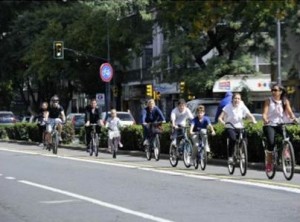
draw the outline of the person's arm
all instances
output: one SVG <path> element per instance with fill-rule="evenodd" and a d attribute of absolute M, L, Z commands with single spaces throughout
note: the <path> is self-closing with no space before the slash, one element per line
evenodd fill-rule
<path fill-rule="evenodd" d="M 145 107 L 142 111 L 141 119 L 141 123 L 142 125 L 146 125 L 147 123 L 146 122 L 146 118 L 147 112 Z"/>
<path fill-rule="evenodd" d="M 177 128 L 176 123 L 175 124 L 176 118 L 175 110 L 176 109 L 172 110 L 170 120 L 171 118 L 171 123 L 173 128 Z"/>
<path fill-rule="evenodd" d="M 195 124 L 194 120 L 191 121 L 190 130 L 190 134 L 193 135 L 194 134 L 194 130 Z"/>
<path fill-rule="evenodd" d="M 218 120 L 221 124 L 225 125 L 224 116 L 225 116 L 225 112 L 223 111 L 222 111 L 218 119 Z"/>
<path fill-rule="evenodd" d="M 159 118 L 159 121 L 164 122 L 165 122 L 165 118 L 161 110 L 157 107 L 156 108 Z"/>
<path fill-rule="evenodd" d="M 61 113 L 61 118 L 64 124 L 66 122 L 66 118 L 64 110 L 62 110 Z"/>
<path fill-rule="evenodd" d="M 268 117 L 267 115 L 269 110 L 270 100 L 268 99 L 266 100 L 265 100 L 263 108 L 263 111 L 262 116 L 264 124 L 267 124 L 269 122 Z"/>
<path fill-rule="evenodd" d="M 286 111 L 285 111 L 289 118 L 294 121 L 296 120 L 295 114 L 294 114 L 290 105 L 290 103 L 288 99 L 286 99 Z"/>
<path fill-rule="evenodd" d="M 250 118 L 253 123 L 256 124 L 257 122 L 254 116 L 249 112 L 248 114 L 247 112 L 247 117 Z"/>
<path fill-rule="evenodd" d="M 210 122 L 208 125 L 208 126 L 213 136 L 217 134 L 216 133 L 214 129 L 214 128 Z"/>

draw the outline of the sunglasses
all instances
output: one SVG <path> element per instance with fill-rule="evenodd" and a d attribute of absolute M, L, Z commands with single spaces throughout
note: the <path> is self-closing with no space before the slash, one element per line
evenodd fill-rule
<path fill-rule="evenodd" d="M 54 100 L 51 102 L 57 103 L 60 101 L 58 100 Z"/>
<path fill-rule="evenodd" d="M 270 91 L 274 92 L 281 91 L 278 89 L 273 89 Z"/>

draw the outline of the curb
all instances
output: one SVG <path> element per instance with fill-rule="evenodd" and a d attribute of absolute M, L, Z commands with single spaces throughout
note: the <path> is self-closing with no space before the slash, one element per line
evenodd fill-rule
<path fill-rule="evenodd" d="M 118 153 L 122 155 L 128 155 L 138 157 L 145 157 L 145 153 L 143 151 L 137 150 L 126 150 L 120 149 L 119 148 Z M 208 164 L 218 166 L 227 166 L 227 160 L 221 159 L 208 159 L 207 165 Z M 85 151 L 86 149 L 85 145 L 79 145 L 81 144 L 75 145 L 62 145 L 64 144 L 58 146 L 61 148 L 70 149 L 72 150 Z M 264 171 L 264 163 L 250 162 L 248 162 L 248 168 L 251 169 L 257 170 Z M 20 141 L 4 140 L 0 140 L 0 142 L 15 143 L 23 145 L 35 145 L 38 143 L 27 141 Z M 160 154 L 160 159 L 163 159 L 167 160 L 169 159 L 169 155 L 167 154 Z M 295 169 L 295 173 L 300 174 L 300 165 L 296 165 Z M 105 153 L 109 153 L 106 148 L 100 148 L 100 152 Z M 279 169 L 280 172 L 283 169 Z"/>

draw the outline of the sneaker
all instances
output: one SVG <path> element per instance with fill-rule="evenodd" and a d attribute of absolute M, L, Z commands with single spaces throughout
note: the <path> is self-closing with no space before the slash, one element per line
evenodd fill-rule
<path fill-rule="evenodd" d="M 62 143 L 62 137 L 60 136 L 58 138 L 60 143 L 61 141 Z"/>
<path fill-rule="evenodd" d="M 149 142 L 147 138 L 145 141 L 144 139 L 143 145 L 145 146 L 149 145 Z"/>
<path fill-rule="evenodd" d="M 266 172 L 268 173 L 272 171 L 272 164 L 271 163 L 267 163 L 266 166 Z"/>
<path fill-rule="evenodd" d="M 44 147 L 44 144 L 43 143 L 39 143 L 38 147 L 39 146 L 40 147 Z"/>
<path fill-rule="evenodd" d="M 120 141 L 119 143 L 119 147 L 122 148 L 123 146 L 123 145 Z"/>
<path fill-rule="evenodd" d="M 229 163 L 233 163 L 233 157 L 228 157 L 228 161 Z"/>

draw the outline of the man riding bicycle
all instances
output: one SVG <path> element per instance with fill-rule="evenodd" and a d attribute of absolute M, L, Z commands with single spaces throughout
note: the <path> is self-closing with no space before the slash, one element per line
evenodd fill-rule
<path fill-rule="evenodd" d="M 91 124 L 98 124 L 96 127 L 96 131 L 99 135 L 101 129 L 100 126 L 103 126 L 103 122 L 100 115 L 101 113 L 98 108 L 96 99 L 91 99 L 90 105 L 86 108 L 85 115 L 85 127 L 86 139 L 87 153 L 89 150 L 89 144 L 91 140 L 91 133 L 92 129 L 90 125 Z"/>
<path fill-rule="evenodd" d="M 165 122 L 165 118 L 161 111 L 155 104 L 154 98 L 147 101 L 147 107 L 142 110 L 142 116 L 141 121 L 143 128 L 143 132 L 144 140 L 143 145 L 149 145 L 149 136 L 150 128 L 148 127 L 148 123 L 159 122 Z"/>
<path fill-rule="evenodd" d="M 172 135 L 171 137 L 173 146 L 177 147 L 177 143 L 176 138 L 177 138 L 178 130 L 180 127 L 185 127 L 186 125 L 187 119 L 192 120 L 194 117 L 192 113 L 188 107 L 186 105 L 186 101 L 183 99 L 179 99 L 178 104 L 177 102 L 177 107 L 172 110 L 171 115 L 172 131 Z"/>
<path fill-rule="evenodd" d="M 61 135 L 62 129 L 62 124 L 65 123 L 66 119 L 65 113 L 63 108 L 59 103 L 59 97 L 56 95 L 54 95 L 50 100 L 49 114 L 48 121 L 51 124 L 55 123 L 56 125 L 57 123 L 57 129 L 59 133 L 59 141 L 62 141 Z"/>

